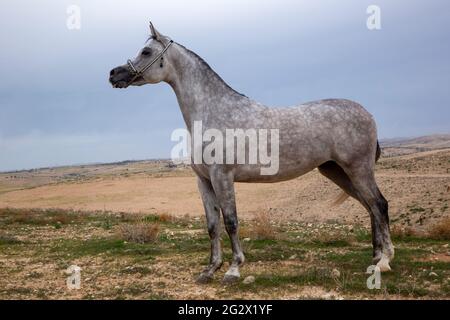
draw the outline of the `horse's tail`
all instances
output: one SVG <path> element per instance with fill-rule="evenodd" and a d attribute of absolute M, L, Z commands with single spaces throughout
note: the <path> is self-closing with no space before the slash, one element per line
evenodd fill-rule
<path fill-rule="evenodd" d="M 339 205 L 343 203 L 349 196 L 346 192 L 342 192 L 333 202 L 331 206 L 334 207 Z M 377 142 L 377 144 L 375 156 L 375 162 L 376 164 L 381 155 L 381 150 L 378 139 Z"/>
<path fill-rule="evenodd" d="M 341 194 L 335 199 L 331 205 L 331 207 L 339 206 L 341 204 L 348 198 L 349 198 L 349 195 L 345 192 L 341 192 Z"/>
<path fill-rule="evenodd" d="M 381 150 L 378 139 L 377 141 L 377 145 L 375 158 L 375 162 L 376 164 L 379 159 L 381 155 Z"/>

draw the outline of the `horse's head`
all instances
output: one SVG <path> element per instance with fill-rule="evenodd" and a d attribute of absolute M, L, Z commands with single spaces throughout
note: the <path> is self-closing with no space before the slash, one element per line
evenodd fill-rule
<path fill-rule="evenodd" d="M 117 67 L 111 70 L 109 80 L 114 88 L 125 88 L 131 85 L 138 86 L 150 83 L 158 83 L 166 79 L 168 75 L 170 66 L 166 59 L 166 52 L 173 42 L 167 37 L 158 32 L 150 21 L 150 27 L 151 35 L 145 44 L 145 46 L 140 50 L 135 58 L 128 60 L 126 64 Z"/>

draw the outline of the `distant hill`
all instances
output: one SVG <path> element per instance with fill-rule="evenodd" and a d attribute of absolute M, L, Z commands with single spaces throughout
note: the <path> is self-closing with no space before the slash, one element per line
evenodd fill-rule
<path fill-rule="evenodd" d="M 450 134 L 436 134 L 434 135 L 430 135 L 411 138 L 404 138 L 382 139 L 380 141 L 380 145 L 383 151 L 383 156 L 394 156 L 414 153 L 419 152 L 430 151 L 440 149 L 446 149 L 450 148 Z"/>

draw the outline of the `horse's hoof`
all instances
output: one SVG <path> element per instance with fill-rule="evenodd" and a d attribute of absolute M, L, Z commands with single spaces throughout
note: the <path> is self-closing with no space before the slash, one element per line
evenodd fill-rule
<path fill-rule="evenodd" d="M 196 282 L 196 283 L 201 284 L 206 284 L 212 282 L 213 278 L 213 276 L 208 274 L 202 273 L 197 277 Z"/>
<path fill-rule="evenodd" d="M 390 261 L 388 257 L 387 256 L 383 254 L 381 258 L 377 263 L 376 266 L 379 268 L 381 272 L 386 272 L 391 271 L 391 266 L 390 268 L 389 261 Z"/>
<path fill-rule="evenodd" d="M 223 284 L 232 284 L 238 282 L 240 277 L 236 275 L 225 274 L 225 275 L 222 281 Z"/>

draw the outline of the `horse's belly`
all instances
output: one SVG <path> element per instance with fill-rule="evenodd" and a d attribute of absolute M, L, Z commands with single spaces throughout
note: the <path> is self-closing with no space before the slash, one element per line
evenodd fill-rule
<path fill-rule="evenodd" d="M 296 178 L 309 172 L 314 169 L 325 161 L 319 161 L 317 162 L 304 163 L 294 162 L 286 163 L 281 162 L 277 169 L 272 162 L 272 164 L 265 166 L 246 166 L 248 165 L 236 166 L 234 169 L 235 182 L 255 182 L 268 183 L 285 181 Z M 269 167 L 272 166 L 270 170 L 263 170 L 269 168 Z"/>

